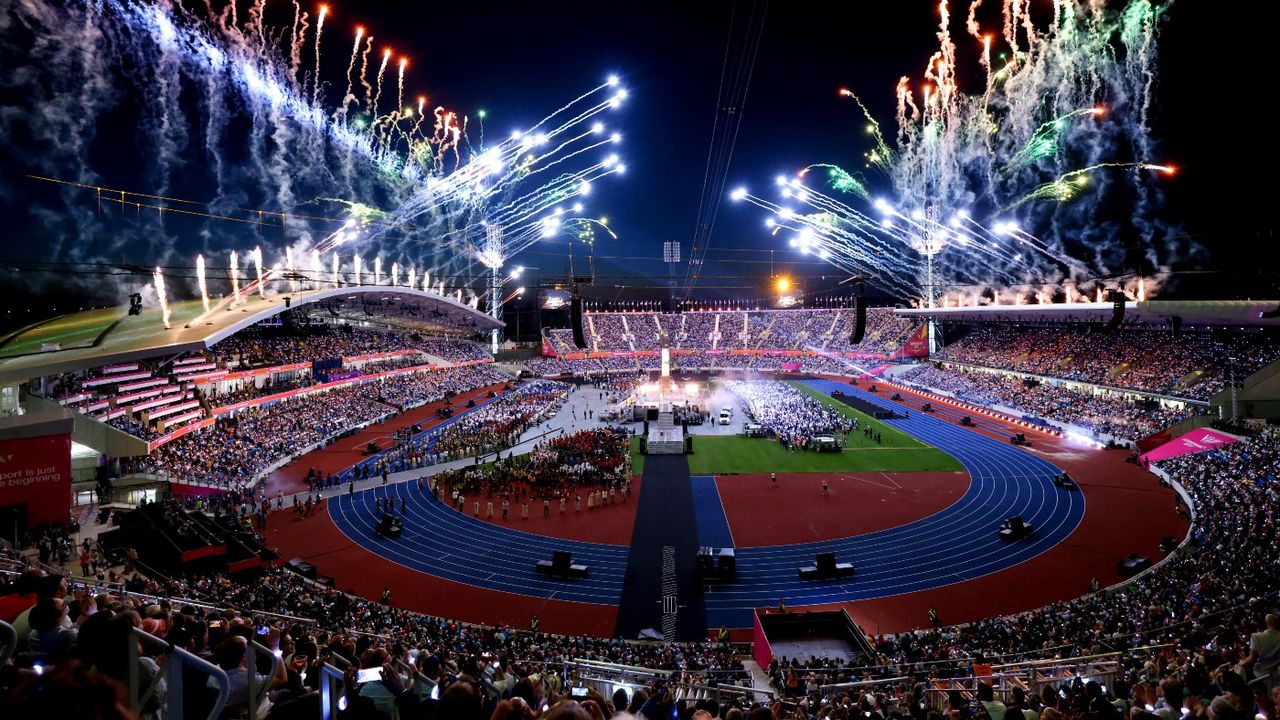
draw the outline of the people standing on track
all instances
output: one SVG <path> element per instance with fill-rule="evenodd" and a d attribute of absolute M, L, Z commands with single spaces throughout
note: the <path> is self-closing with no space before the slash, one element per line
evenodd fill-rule
<path fill-rule="evenodd" d="M 771 472 L 770 475 L 773 489 L 776 489 L 778 487 L 777 472 Z"/>
<path fill-rule="evenodd" d="M 543 505 L 543 518 L 549 517 L 550 509 L 550 504 L 549 499 L 544 498 Z"/>
<path fill-rule="evenodd" d="M 825 496 L 829 495 L 829 487 L 828 480 L 824 478 L 822 481 L 821 490 L 822 488 L 822 495 Z"/>
<path fill-rule="evenodd" d="M 509 500 L 504 499 L 502 505 L 502 514 L 501 516 L 504 521 L 508 519 L 509 505 Z"/>

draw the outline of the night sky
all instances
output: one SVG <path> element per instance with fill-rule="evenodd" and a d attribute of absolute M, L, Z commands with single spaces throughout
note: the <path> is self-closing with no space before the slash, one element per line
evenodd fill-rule
<path fill-rule="evenodd" d="M 596 215 L 607 215 L 621 240 L 601 240 L 597 246 L 595 298 L 627 297 L 621 286 L 662 284 L 666 269 L 659 261 L 663 240 L 680 240 L 687 254 L 699 205 L 732 3 L 618 3 L 334 3 L 326 27 L 326 77 L 341 77 L 352 26 L 363 23 L 379 40 L 411 58 L 406 93 L 463 110 L 484 108 L 487 132 L 499 137 L 532 122 L 582 90 L 616 72 L 631 95 L 611 124 L 622 132 L 627 175 L 602 184 L 589 200 Z M 1190 268 L 1212 273 L 1181 276 L 1172 292 L 1195 298 L 1277 294 L 1275 262 L 1257 263 L 1258 256 L 1274 257 L 1272 183 L 1264 179 L 1275 161 L 1275 135 L 1267 125 L 1274 9 L 1253 18 L 1231 4 L 1176 0 L 1160 28 L 1160 70 L 1153 127 L 1162 161 L 1178 166 L 1179 175 L 1164 182 L 1166 220 L 1193 235 L 1209 254 Z M 868 144 L 856 106 L 836 94 L 842 86 L 856 91 L 891 133 L 894 85 L 901 74 L 917 78 L 935 46 L 936 3 L 904 0 L 891 2 L 771 2 L 725 189 L 745 185 L 766 194 L 774 176 L 820 161 L 859 169 Z M 805 262 L 765 230 L 762 213 L 722 198 L 698 297 L 761 297 L 771 271 L 805 276 L 811 294 L 831 288 L 843 275 L 819 262 Z M 11 219 L 0 261 L 51 259 L 40 254 L 40 224 L 31 213 L 32 204 L 58 208 L 57 196 L 21 178 L 28 171 L 0 138 L 0 210 Z M 82 284 L 70 293 L 43 288 L 33 296 L 23 287 L 31 276 L 11 272 L 0 297 L 10 318 L 52 313 L 53 303 L 114 302 Z M 550 281 L 566 276 L 566 244 L 543 243 L 516 259 Z M 957 22 L 953 32 L 961 61 L 973 71 L 979 48 Z M 105 183 L 145 191 L 124 162 Z M 0 97 L 5 114 L 25 112 L 24 97 L 5 91 Z M 119 260 L 146 265 L 151 258 L 125 250 Z M 751 3 L 737 4 L 739 34 Z M 575 254 L 575 274 L 583 275 L 581 248 Z M 273 24 L 286 24 L 292 13 L 282 11 Z M 0 30 L 6 43 L 13 29 L 6 23 Z"/>

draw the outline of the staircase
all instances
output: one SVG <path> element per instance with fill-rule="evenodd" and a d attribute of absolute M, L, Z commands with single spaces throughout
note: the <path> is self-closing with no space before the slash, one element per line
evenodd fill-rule
<path fill-rule="evenodd" d="M 673 412 L 659 412 L 658 420 L 650 424 L 647 440 L 647 453 L 653 455 L 684 454 L 684 433 L 681 427 L 675 426 Z"/>

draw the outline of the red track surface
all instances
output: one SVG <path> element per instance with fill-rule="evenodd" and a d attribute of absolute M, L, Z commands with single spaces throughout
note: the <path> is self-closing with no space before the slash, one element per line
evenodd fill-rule
<path fill-rule="evenodd" d="M 501 496 L 493 497 L 495 516 L 493 520 L 487 519 L 487 503 L 490 498 L 481 493 L 479 497 L 481 505 L 480 520 L 526 532 L 557 538 L 616 545 L 630 545 L 635 522 L 637 503 L 641 485 L 641 476 L 635 476 L 632 480 L 630 500 L 587 511 L 585 495 L 582 501 L 582 511 L 575 512 L 573 499 L 568 500 L 566 512 L 561 516 L 558 501 L 550 504 L 550 517 L 542 518 L 542 504 L 540 500 L 530 502 L 530 516 L 527 521 L 521 519 L 519 504 L 512 500 L 508 521 L 501 520 Z M 466 496 L 463 508 L 468 515 L 473 515 L 473 503 L 477 495 Z"/>
<path fill-rule="evenodd" d="M 1032 449 L 1071 474 L 1089 503 L 1081 526 L 1065 541 L 1036 558 L 993 575 L 927 591 L 843 605 L 868 633 L 894 632 L 925 626 L 928 607 L 935 607 L 946 624 L 1030 609 L 1083 594 L 1095 575 L 1104 586 L 1117 582 L 1116 562 L 1134 551 L 1158 559 L 1157 543 L 1166 535 L 1185 537 L 1188 521 L 1174 512 L 1175 495 L 1142 469 L 1123 461 L 1125 453 L 1076 448 L 1069 442 L 1017 427 L 1033 441 Z M 477 588 L 410 571 L 350 543 L 324 513 L 300 521 L 288 511 L 274 514 L 266 537 L 288 558 L 300 556 L 315 564 L 321 574 L 335 577 L 336 587 L 375 599 L 386 585 L 392 588 L 394 605 L 440 616 L 476 622 L 523 626 L 537 612 L 546 631 L 611 637 L 617 608 L 526 597 Z M 864 472 L 855 479 L 830 478 L 832 496 L 824 502 L 820 494 L 821 475 L 779 477 L 781 489 L 773 494 L 767 475 L 721 478 L 718 483 L 737 545 L 779 544 L 848 535 L 901 524 L 943 508 L 964 492 L 967 482 L 963 473 L 890 474 L 902 488 L 878 487 L 868 481 L 882 474 Z M 630 541 L 638 481 L 629 504 L 558 519 L 558 506 L 545 522 L 532 507 L 528 530 L 556 537 L 623 543 Z M 312 465 L 328 473 L 352 464 L 367 441 L 413 422 L 403 416 L 301 459 L 274 475 L 299 480 Z M 413 412 L 433 417 L 434 406 Z M 517 514 L 512 523 L 524 530 Z M 983 432 L 1004 441 L 1008 436 Z"/>
<path fill-rule="evenodd" d="M 326 447 L 309 453 L 272 473 L 264 483 L 268 497 L 274 497 L 278 491 L 290 495 L 308 490 L 304 480 L 309 468 L 315 468 L 325 475 L 338 472 L 354 465 L 365 457 L 363 453 L 369 442 L 378 442 L 381 447 L 387 448 L 391 443 L 387 442 L 397 430 L 419 423 L 424 430 L 445 422 L 435 414 L 448 403 L 443 401 L 415 408 L 383 422 L 370 425 L 354 435 L 342 438 Z M 468 400 L 482 400 L 490 390 L 499 391 L 504 385 L 497 384 L 456 396 L 450 402 L 455 409 L 464 408 Z"/>
<path fill-rule="evenodd" d="M 1023 611 L 1084 594 L 1091 578 L 1096 577 L 1104 587 L 1122 580 L 1115 567 L 1119 560 L 1134 552 L 1159 560 L 1158 544 L 1164 536 L 1185 537 L 1189 521 L 1175 513 L 1175 491 L 1159 486 L 1155 476 L 1124 460 L 1126 452 L 1078 448 L 1070 441 L 1012 426 L 1002 441 L 1015 431 L 1026 432 L 1033 451 L 1067 471 L 1078 483 L 1087 501 L 1086 513 L 1078 529 L 1063 542 L 1036 558 L 995 574 L 941 588 L 843 605 L 868 633 L 893 632 L 927 626 L 927 610 L 934 606 L 945 624 L 965 622 L 989 616 Z M 936 406 L 944 404 L 935 398 L 926 398 Z"/>
<path fill-rule="evenodd" d="M 527 627 L 531 616 L 538 614 L 543 631 L 611 637 L 616 623 L 617 607 L 541 599 L 483 589 L 434 577 L 408 569 L 376 555 L 353 543 L 336 528 L 326 511 L 300 520 L 288 509 L 271 515 L 265 535 L 268 543 L 280 549 L 283 559 L 302 557 L 316 566 L 319 574 L 334 577 L 336 588 L 371 599 L 380 597 L 383 587 L 391 587 L 394 606 L 443 617 L 477 623 Z"/>
<path fill-rule="evenodd" d="M 717 477 L 717 485 L 736 547 L 766 546 L 836 539 L 896 527 L 931 515 L 954 503 L 965 493 L 969 485 L 967 472 L 847 473 L 807 473 L 779 475 L 777 488 L 773 486 L 767 473 Z M 824 497 L 820 489 L 824 477 L 829 484 L 829 494 Z"/>

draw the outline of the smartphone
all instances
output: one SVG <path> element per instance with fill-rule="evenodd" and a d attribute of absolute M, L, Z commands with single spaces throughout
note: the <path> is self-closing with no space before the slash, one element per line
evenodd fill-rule
<path fill-rule="evenodd" d="M 430 695 L 431 700 L 439 700 L 440 688 L 439 684 L 435 684 L 432 688 Z"/>
<path fill-rule="evenodd" d="M 1065 690 L 1060 688 L 1059 693 L 1060 698 L 1065 699 L 1067 698 L 1067 694 Z"/>
<path fill-rule="evenodd" d="M 377 681 L 381 679 L 381 672 L 382 668 L 376 668 L 358 669 L 356 681 L 359 684 Z"/>
<path fill-rule="evenodd" d="M 269 627 L 264 625 L 265 626 L 260 626 L 257 630 L 257 634 L 264 636 L 268 634 L 270 630 Z"/>
<path fill-rule="evenodd" d="M 575 698 L 582 698 L 588 696 L 588 692 L 587 688 L 583 687 L 574 687 L 571 691 L 571 696 Z"/>

